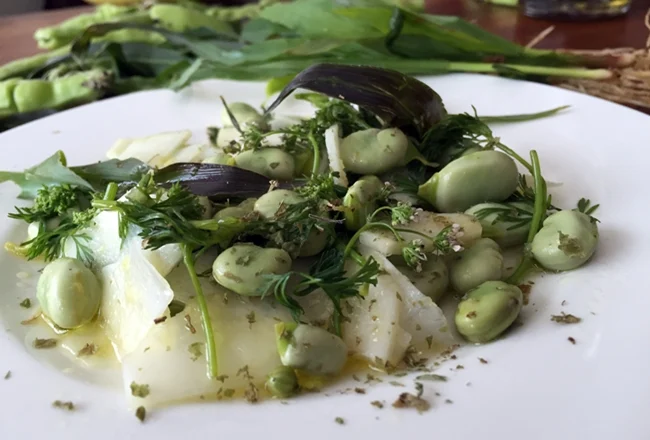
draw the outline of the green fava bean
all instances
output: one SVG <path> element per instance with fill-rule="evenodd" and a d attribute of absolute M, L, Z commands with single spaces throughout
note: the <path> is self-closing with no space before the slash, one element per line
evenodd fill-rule
<path fill-rule="evenodd" d="M 254 210 L 259 213 L 261 217 L 268 220 L 274 218 L 281 206 L 286 205 L 290 205 L 303 202 L 305 199 L 293 191 L 280 189 L 278 190 L 270 191 L 259 198 L 254 205 Z"/>
<path fill-rule="evenodd" d="M 273 396 L 280 398 L 286 398 L 295 395 L 299 389 L 298 378 L 293 368 L 281 366 L 275 369 L 268 375 L 265 387 Z"/>
<path fill-rule="evenodd" d="M 320 253 L 324 250 L 327 245 L 329 236 L 327 232 L 315 227 L 311 229 L 309 236 L 300 249 L 298 256 L 303 257 L 309 257 L 314 256 Z"/>
<path fill-rule="evenodd" d="M 491 238 L 500 246 L 504 248 L 525 244 L 532 219 L 533 208 L 530 204 L 519 202 L 511 203 L 483 203 L 473 206 L 464 212 L 474 216 L 479 220 L 483 228 L 483 236 Z M 504 221 L 498 218 L 505 213 L 509 217 L 517 221 Z"/>
<path fill-rule="evenodd" d="M 574 210 L 563 210 L 550 215 L 544 222 L 542 227 L 535 236 L 531 245 L 531 250 L 534 257 L 540 265 L 549 270 L 562 271 L 574 269 L 586 263 L 593 254 L 597 246 L 599 235 L 597 225 L 588 215 Z"/>
<path fill-rule="evenodd" d="M 435 302 L 439 301 L 447 291 L 449 286 L 449 272 L 446 264 L 443 258 L 438 257 L 434 255 L 430 255 L 426 261 L 422 263 L 421 271 L 417 271 L 410 267 L 403 264 L 396 265 L 402 274 L 406 276 L 420 292 L 429 297 Z"/>
<path fill-rule="evenodd" d="M 278 351 L 282 364 L 289 367 L 301 370 L 314 375 L 333 375 L 339 373 L 343 368 L 347 359 L 347 347 L 341 338 L 321 328 L 305 324 L 287 323 L 280 323 L 275 325 Z"/>
<path fill-rule="evenodd" d="M 374 212 L 377 208 L 376 200 L 384 186 L 380 179 L 375 176 L 365 176 L 356 181 L 348 190 L 343 200 L 345 223 L 347 229 L 353 231 L 358 230 L 366 224 L 368 216 Z"/>
<path fill-rule="evenodd" d="M 400 129 L 392 128 L 383 130 L 372 128 L 353 133 L 342 140 L 340 151 L 341 157 L 345 170 L 354 173 L 365 175 L 382 173 L 400 165 L 403 161 L 408 148 L 408 139 Z"/>
<path fill-rule="evenodd" d="M 292 180 L 295 169 L 295 162 L 292 156 L 281 149 L 275 148 L 262 148 L 257 150 L 247 150 L 235 156 L 235 165 L 240 168 L 255 172 L 275 180 Z"/>
<path fill-rule="evenodd" d="M 267 292 L 260 291 L 266 283 L 265 275 L 274 274 L 282 274 L 290 272 L 292 261 L 288 253 L 280 249 L 265 249 L 252 244 L 239 243 L 225 250 L 215 259 L 212 269 L 213 277 L 220 285 L 241 295 L 250 296 L 261 296 Z"/>
<path fill-rule="evenodd" d="M 486 150 L 464 155 L 450 163 L 419 187 L 418 195 L 429 202 L 440 212 L 461 212 L 476 204 L 484 202 L 499 202 L 505 200 L 516 190 L 518 183 L 518 172 L 515 162 L 507 155 L 498 151 Z"/>
<path fill-rule="evenodd" d="M 241 102 L 235 102 L 231 104 L 228 104 L 228 108 L 239 125 L 250 124 L 257 125 L 260 129 L 264 129 L 268 128 L 265 118 L 253 107 L 251 105 Z M 226 126 L 230 126 L 234 124 L 226 109 L 224 108 L 221 113 L 221 117 L 222 123 Z"/>
<path fill-rule="evenodd" d="M 228 218 L 242 218 L 248 215 L 253 212 L 254 204 L 257 199 L 248 199 L 236 206 L 231 206 L 224 208 L 220 210 L 215 214 L 213 218 L 217 220 L 222 220 Z"/>
<path fill-rule="evenodd" d="M 486 281 L 501 280 L 503 271 L 503 258 L 499 246 L 494 240 L 487 238 L 481 238 L 470 248 L 458 254 L 456 254 L 450 264 L 450 279 L 451 285 L 456 292 L 464 293 L 476 287 Z"/>
<path fill-rule="evenodd" d="M 488 281 L 468 292 L 459 303 L 455 315 L 455 322 L 458 332 L 466 339 L 471 342 L 480 343 L 488 342 L 498 337 L 514 322 L 521 310 L 523 303 L 523 294 L 519 288 L 501 281 Z"/>
<path fill-rule="evenodd" d="M 69 329 L 77 328 L 91 321 L 97 313 L 101 302 L 102 288 L 96 276 L 81 261 L 70 258 L 59 258 L 45 267 L 38 281 L 37 288 L 37 297 L 44 315 L 48 317 L 53 323 L 62 328 Z"/>
<path fill-rule="evenodd" d="M 214 155 L 203 160 L 202 163 L 209 164 L 217 164 L 222 165 L 235 166 L 236 162 L 233 156 L 225 153 L 218 152 L 218 153 Z"/>

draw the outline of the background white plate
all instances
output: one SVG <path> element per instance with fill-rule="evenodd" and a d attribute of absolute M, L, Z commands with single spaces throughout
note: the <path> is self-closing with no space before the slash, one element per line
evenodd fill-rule
<path fill-rule="evenodd" d="M 61 359 L 37 359 L 24 348 L 25 327 L 17 324 L 27 313 L 16 304 L 27 296 L 34 298 L 35 270 L 27 281 L 16 278 L 16 273 L 25 269 L 24 263 L 0 251 L 0 388 L 0 440 L 43 438 L 54 440 L 89 438 L 94 440 L 133 439 L 255 438 L 310 439 L 350 438 L 526 439 L 650 439 L 650 353 L 648 349 L 650 298 L 647 287 L 650 235 L 647 188 L 650 184 L 650 118 L 638 112 L 588 96 L 538 84 L 473 75 L 449 75 L 426 80 L 442 96 L 449 112 L 470 111 L 473 104 L 482 115 L 532 112 L 569 104 L 572 109 L 554 117 L 532 122 L 493 126 L 505 144 L 526 155 L 529 149 L 538 149 L 546 179 L 564 184 L 554 189 L 557 204 L 571 209 L 583 195 L 599 203 L 601 243 L 593 261 L 575 272 L 540 277 L 522 314 L 522 325 L 494 344 L 460 349 L 457 360 L 444 363 L 436 373 L 448 376 L 448 382 L 425 382 L 425 397 L 433 403 L 432 409 L 420 416 L 415 410 L 398 410 L 389 406 L 401 391 L 413 391 L 413 381 L 397 378 L 407 389 L 384 384 L 369 388 L 367 394 L 305 396 L 282 406 L 279 402 L 190 404 L 151 412 L 143 426 L 125 406 L 121 389 L 96 384 L 102 377 L 65 375 Z M 82 164 L 101 159 L 117 137 L 143 136 L 162 131 L 191 128 L 197 139 L 205 139 L 204 127 L 219 124 L 219 96 L 258 105 L 263 96 L 264 84 L 209 80 L 179 94 L 164 90 L 138 93 L 67 111 L 0 135 L 0 169 L 18 171 L 39 162 L 59 148 L 65 151 L 71 164 Z M 19 240 L 23 231 L 3 215 L 14 207 L 17 189 L 7 184 L 0 186 L 0 241 Z M 577 326 L 550 322 L 550 315 L 563 311 L 584 318 Z M 55 399 L 75 401 L 79 409 L 70 413 L 50 407 Z M 387 401 L 384 410 L 369 405 L 375 399 Z M 347 421 L 343 427 L 333 421 L 339 416 Z M 13 371 L 10 380 L 1 380 L 7 370 Z M 291 103 L 280 110 L 293 112 Z M 566 340 L 570 336 L 577 340 L 576 346 Z M 490 363 L 479 363 L 480 356 Z"/>

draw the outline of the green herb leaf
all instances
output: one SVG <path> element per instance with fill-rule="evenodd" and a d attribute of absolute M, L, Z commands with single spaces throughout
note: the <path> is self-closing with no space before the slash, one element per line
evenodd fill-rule
<path fill-rule="evenodd" d="M 27 309 L 31 307 L 31 300 L 29 298 L 25 298 L 20 304 L 20 306 Z"/>
<path fill-rule="evenodd" d="M 16 172 L 0 171 L 0 183 L 8 181 L 12 181 L 20 187 L 21 191 L 18 197 L 25 199 L 35 199 L 39 190 L 46 186 L 66 184 L 92 190 L 91 184 L 68 168 L 66 157 L 62 151 L 58 151 L 41 163 L 22 172 Z"/>
<path fill-rule="evenodd" d="M 128 182 L 138 182 L 151 169 L 148 165 L 137 159 L 131 158 L 124 160 L 113 159 L 92 164 L 80 166 L 70 167 L 70 170 L 88 182 L 98 191 L 103 191 L 109 183 L 113 182 L 117 183 Z"/>
<path fill-rule="evenodd" d="M 397 127 L 408 133 L 419 137 L 436 124 L 446 115 L 446 111 L 438 94 L 421 81 L 392 70 L 363 66 L 347 66 L 323 63 L 311 66 L 298 74 L 283 90 L 278 97 L 267 109 L 268 114 L 296 89 L 301 88 L 317 92 L 358 105 L 379 117 L 388 125 Z"/>
<path fill-rule="evenodd" d="M 434 374 L 425 374 L 423 375 L 418 376 L 414 379 L 418 380 L 435 381 L 440 381 L 445 382 L 447 381 L 447 377 L 442 375 Z"/>

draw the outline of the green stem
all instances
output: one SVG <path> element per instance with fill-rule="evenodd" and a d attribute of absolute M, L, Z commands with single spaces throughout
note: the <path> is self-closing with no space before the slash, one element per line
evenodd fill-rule
<path fill-rule="evenodd" d="M 509 155 L 514 158 L 524 166 L 529 172 L 532 176 L 534 173 L 533 166 L 516 152 L 503 144 L 499 142 L 496 145 L 496 147 L 502 150 Z"/>
<path fill-rule="evenodd" d="M 118 189 L 118 185 L 114 182 L 110 182 L 107 186 L 103 200 L 108 201 L 114 201 L 116 197 Z"/>
<path fill-rule="evenodd" d="M 191 248 L 187 244 L 183 244 L 183 259 L 194 288 L 201 315 L 206 343 L 206 350 L 208 366 L 208 374 L 211 379 L 218 377 L 218 367 L 216 346 L 214 336 L 211 320 L 209 314 L 208 306 L 198 277 L 196 273 L 194 258 Z"/>
<path fill-rule="evenodd" d="M 555 76 L 569 78 L 602 79 L 609 79 L 613 77 L 613 73 L 607 69 L 568 68 L 513 64 L 498 64 L 498 67 L 491 63 L 452 62 L 448 65 L 448 71 L 453 71 L 483 73 L 501 73 L 499 68 L 512 69 L 524 74 L 547 76 Z"/>
<path fill-rule="evenodd" d="M 534 149 L 530 154 L 532 165 L 532 174 L 534 179 L 535 197 L 533 216 L 531 221 L 526 244 L 530 245 L 539 230 L 544 215 L 546 211 L 547 196 L 546 195 L 546 185 L 541 173 L 541 168 L 537 152 Z M 511 284 L 516 285 L 520 284 L 524 277 L 533 266 L 533 259 L 527 247 L 521 262 L 514 272 L 506 281 Z"/>
<path fill-rule="evenodd" d="M 313 130 L 310 130 L 308 137 L 309 140 L 312 145 L 314 156 L 312 168 L 312 177 L 317 175 L 320 167 L 320 148 L 319 144 L 314 135 Z"/>

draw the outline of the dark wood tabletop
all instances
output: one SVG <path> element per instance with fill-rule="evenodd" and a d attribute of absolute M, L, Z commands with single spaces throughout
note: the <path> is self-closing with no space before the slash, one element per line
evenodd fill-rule
<path fill-rule="evenodd" d="M 490 5 L 482 3 L 478 0 L 428 0 L 427 11 L 432 13 L 454 15 L 460 16 L 504 37 L 525 44 L 550 26 L 554 26 L 554 30 L 536 46 L 543 48 L 590 49 L 618 48 L 623 47 L 641 48 L 645 47 L 649 32 L 644 23 L 646 14 L 650 7 L 650 0 L 634 0 L 630 12 L 625 16 L 612 19 L 588 22 L 561 22 L 531 19 L 523 16 L 514 8 Z M 90 9 L 87 7 L 73 8 L 4 17 L 0 17 L 0 64 L 38 52 L 32 36 L 34 31 L 40 27 L 51 25 Z"/>

